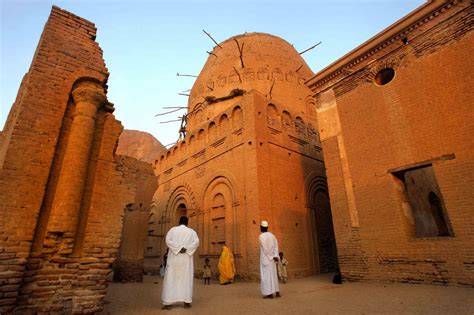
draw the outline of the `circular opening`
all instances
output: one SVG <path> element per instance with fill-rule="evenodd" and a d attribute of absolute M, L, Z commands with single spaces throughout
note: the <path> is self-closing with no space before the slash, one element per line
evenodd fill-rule
<path fill-rule="evenodd" d="M 378 85 L 383 85 L 387 84 L 393 80 L 395 73 L 394 69 L 390 68 L 384 68 L 377 73 L 375 77 L 375 83 Z"/>

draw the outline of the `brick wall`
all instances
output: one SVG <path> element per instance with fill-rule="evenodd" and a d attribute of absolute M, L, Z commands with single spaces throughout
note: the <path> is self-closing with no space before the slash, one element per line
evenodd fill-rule
<path fill-rule="evenodd" d="M 474 152 L 471 136 L 474 132 L 472 116 L 472 61 L 474 36 L 472 32 L 473 7 L 468 1 L 426 4 L 417 14 L 419 20 L 402 20 L 401 32 L 386 30 L 381 36 L 391 34 L 387 41 L 364 52 L 354 52 L 330 74 L 315 76 L 310 84 L 317 100 L 318 118 L 326 163 L 340 267 L 344 278 L 351 280 L 377 280 L 474 286 L 472 268 L 474 257 L 473 222 Z M 416 237 L 412 211 L 407 201 L 407 196 L 393 172 L 431 164 L 446 207 L 446 213 L 454 234 L 446 237 Z M 385 85 L 375 85 L 378 71 L 390 67 L 396 71 L 393 80 Z M 373 56 L 374 61 L 369 63 L 365 56 Z"/>
<path fill-rule="evenodd" d="M 114 263 L 114 281 L 128 282 L 126 281 L 138 282 L 142 281 L 144 270 L 144 260 L 148 222 L 150 214 L 150 204 L 157 187 L 157 181 L 150 164 L 138 161 L 133 158 L 122 156 L 121 161 L 128 170 L 124 179 L 129 185 L 136 188 L 135 198 L 133 203 L 127 205 L 124 213 L 122 235 L 119 252 L 117 259 Z"/>
<path fill-rule="evenodd" d="M 90 313 L 100 311 L 111 268 L 119 247 L 124 209 L 127 204 L 133 203 L 137 194 L 136 180 L 128 182 L 123 180 L 140 171 L 124 163 L 113 154 L 123 126 L 113 116 L 113 105 L 106 99 L 106 81 L 109 74 L 102 58 L 102 51 L 95 41 L 96 31 L 94 24 L 57 7 L 53 6 L 28 73 L 25 76 L 1 136 L 0 161 L 0 249 L 0 312 L 59 312 Z"/>

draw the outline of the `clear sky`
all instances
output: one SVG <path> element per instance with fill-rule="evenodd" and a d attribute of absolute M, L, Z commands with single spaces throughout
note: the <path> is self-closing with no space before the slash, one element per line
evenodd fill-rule
<path fill-rule="evenodd" d="M 302 55 L 314 73 L 322 69 L 419 6 L 425 2 L 420 0 L 328 0 L 324 1 L 314 0 L 206 0 L 147 1 L 143 0 L 70 0 L 66 1 L 32 0 L 0 0 L 0 128 L 2 128 L 16 96 L 22 77 L 28 70 L 40 36 L 53 4 L 93 22 L 98 29 L 97 40 L 104 52 L 104 58 L 110 73 L 108 99 L 116 105 L 115 115 L 127 129 L 136 129 L 151 133 L 165 145 L 175 142 L 178 137 L 179 122 L 161 125 L 159 121 L 176 119 L 180 112 L 161 117 L 154 117 L 158 113 L 164 112 L 163 106 L 187 106 L 187 97 L 177 94 L 192 87 L 195 78 L 175 76 L 177 72 L 198 75 L 214 45 L 201 30 L 206 29 L 219 43 L 232 36 L 246 32 L 264 32 L 278 36 L 293 44 L 297 51 L 301 51 L 321 41 L 322 45 Z"/>

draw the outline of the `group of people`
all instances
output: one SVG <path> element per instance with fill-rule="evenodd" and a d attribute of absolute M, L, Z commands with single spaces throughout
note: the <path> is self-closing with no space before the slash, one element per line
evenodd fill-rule
<path fill-rule="evenodd" d="M 188 227 L 188 218 L 184 216 L 179 219 L 179 225 L 170 229 L 166 236 L 166 243 L 168 247 L 167 254 L 167 260 L 164 267 L 164 277 L 162 297 L 163 305 L 163 309 L 167 310 L 171 309 L 173 304 L 183 302 L 185 308 L 191 307 L 193 292 L 193 282 L 194 274 L 193 255 L 199 245 L 199 239 L 196 232 L 192 229 Z M 281 297 L 278 280 L 279 276 L 284 284 L 287 280 L 287 272 L 286 268 L 288 261 L 284 258 L 283 253 L 278 251 L 278 243 L 276 238 L 272 233 L 268 231 L 269 225 L 267 221 L 262 221 L 260 227 L 261 233 L 259 237 L 260 249 L 260 274 L 261 278 L 260 285 L 263 298 L 267 298 Z M 228 247 L 224 245 L 218 264 L 219 276 L 219 280 L 220 284 L 229 284 L 233 282 L 235 275 L 235 267 L 233 255 Z M 210 284 L 212 272 L 208 257 L 206 258 L 204 268 L 203 277 L 206 284 Z"/>

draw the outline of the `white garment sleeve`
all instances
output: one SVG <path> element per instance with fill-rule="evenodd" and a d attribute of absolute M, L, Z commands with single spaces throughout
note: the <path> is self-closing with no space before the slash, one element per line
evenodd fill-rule
<path fill-rule="evenodd" d="M 166 238 L 166 244 L 174 255 L 178 255 L 179 252 L 183 246 L 180 244 L 176 242 L 174 235 L 174 229 L 172 229 L 167 233 Z"/>
<path fill-rule="evenodd" d="M 271 260 L 275 257 L 274 252 L 273 239 L 270 237 L 264 237 L 260 238 L 260 239 L 264 255 L 266 256 Z"/>
<path fill-rule="evenodd" d="M 199 245 L 199 239 L 196 232 L 194 230 L 193 232 L 192 241 L 190 245 L 186 248 L 186 253 L 190 256 L 192 256 L 198 247 Z"/>

